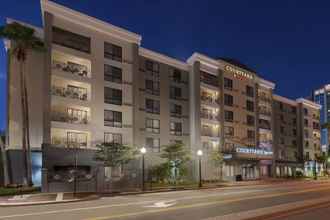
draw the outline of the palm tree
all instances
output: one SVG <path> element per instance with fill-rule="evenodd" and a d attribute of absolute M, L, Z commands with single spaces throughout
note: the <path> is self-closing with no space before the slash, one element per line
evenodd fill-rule
<path fill-rule="evenodd" d="M 25 64 L 29 51 L 43 51 L 45 47 L 41 39 L 35 36 L 33 28 L 27 27 L 16 22 L 14 22 L 1 27 L 0 28 L 0 38 L 4 38 L 12 41 L 12 46 L 9 50 L 9 56 L 15 58 L 19 63 L 20 85 L 21 100 L 22 110 L 22 148 L 24 161 L 25 171 L 23 184 L 33 185 L 32 181 L 31 160 L 30 138 L 29 131 L 30 131 L 29 120 L 28 93 L 26 79 L 28 74 L 24 70 Z"/>

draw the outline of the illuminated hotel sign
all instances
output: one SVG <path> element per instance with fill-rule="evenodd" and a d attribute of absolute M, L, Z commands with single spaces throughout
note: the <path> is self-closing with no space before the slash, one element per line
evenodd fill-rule
<path fill-rule="evenodd" d="M 250 154 L 261 155 L 265 156 L 269 156 L 273 155 L 273 152 L 271 151 L 269 151 L 261 149 L 249 148 L 237 147 L 236 150 L 237 153 Z"/>
<path fill-rule="evenodd" d="M 227 66 L 229 65 L 225 66 L 225 70 L 229 72 L 231 72 L 235 75 L 233 76 L 240 79 L 246 78 L 249 79 L 253 79 L 253 75 L 249 73 L 242 71 L 231 66 Z"/>

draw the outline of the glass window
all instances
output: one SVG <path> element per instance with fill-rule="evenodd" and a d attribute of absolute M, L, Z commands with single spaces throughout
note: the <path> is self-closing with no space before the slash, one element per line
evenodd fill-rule
<path fill-rule="evenodd" d="M 254 102 L 249 100 L 247 100 L 246 103 L 246 109 L 251 112 L 254 112 Z"/>
<path fill-rule="evenodd" d="M 110 43 L 104 42 L 104 57 L 109 59 L 121 62 L 122 60 L 122 47 L 115 45 Z"/>
<path fill-rule="evenodd" d="M 104 124 L 105 126 L 114 127 L 122 127 L 122 112 L 120 112 L 109 110 L 104 110 Z"/>
<path fill-rule="evenodd" d="M 74 132 L 67 132 L 67 147 L 72 148 L 77 148 L 75 147 L 82 148 L 80 147 L 85 148 L 87 147 L 87 135 L 86 133 Z"/>
<path fill-rule="evenodd" d="M 147 60 L 146 59 L 145 64 L 146 70 L 149 71 L 157 73 L 159 73 L 159 67 L 160 67 L 159 63 L 153 61 Z"/>
<path fill-rule="evenodd" d="M 250 86 L 247 85 L 246 88 L 246 95 L 250 97 L 254 97 L 254 88 Z"/>
<path fill-rule="evenodd" d="M 160 133 L 160 121 L 156 119 L 154 119 L 146 118 L 146 130 L 147 132 L 156 133 Z"/>
<path fill-rule="evenodd" d="M 224 88 L 230 90 L 234 89 L 233 88 L 233 80 L 230 79 L 225 77 L 224 80 Z"/>
<path fill-rule="evenodd" d="M 255 137 L 255 131 L 251 130 L 247 130 L 247 135 L 248 139 L 254 139 Z"/>
<path fill-rule="evenodd" d="M 147 139 L 146 137 L 146 147 L 150 149 L 151 149 L 152 152 L 160 152 L 160 139 L 158 138 L 152 138 L 148 137 Z"/>
<path fill-rule="evenodd" d="M 182 134 L 182 123 L 180 122 L 170 122 L 170 134 L 172 135 L 181 136 Z"/>
<path fill-rule="evenodd" d="M 149 80 L 145 80 L 145 91 L 150 94 L 157 95 L 157 97 L 160 93 L 160 86 L 158 81 Z"/>
<path fill-rule="evenodd" d="M 160 114 L 160 101 L 156 100 L 150 99 L 147 98 L 145 103 L 146 107 L 146 112 L 156 114 Z"/>
<path fill-rule="evenodd" d="M 254 116 L 249 115 L 248 114 L 246 118 L 247 122 L 247 125 L 250 126 L 254 126 L 255 124 L 255 120 Z"/>
<path fill-rule="evenodd" d="M 217 87 L 219 86 L 219 82 L 218 77 L 212 74 L 202 71 L 200 73 L 200 78 L 202 82 L 213 86 Z"/>
<path fill-rule="evenodd" d="M 104 67 L 104 80 L 107 81 L 119 83 L 122 83 L 122 69 L 120 68 L 105 64 Z"/>
<path fill-rule="evenodd" d="M 224 129 L 225 136 L 234 136 L 234 128 L 233 127 L 225 126 Z"/>
<path fill-rule="evenodd" d="M 181 117 L 182 115 L 182 106 L 174 103 L 170 103 L 170 113 L 172 117 Z"/>
<path fill-rule="evenodd" d="M 122 105 L 122 90 L 115 89 L 107 87 L 105 87 L 104 90 L 104 102 L 108 104 Z"/>
<path fill-rule="evenodd" d="M 227 110 L 224 111 L 225 117 L 225 121 L 228 122 L 233 122 L 234 118 L 234 113 L 231 111 L 225 111 Z"/>
<path fill-rule="evenodd" d="M 104 133 L 104 143 L 111 143 L 122 144 L 122 134 L 116 133 L 111 133 L 108 132 Z"/>
<path fill-rule="evenodd" d="M 53 32 L 52 39 L 53 43 L 63 46 L 73 49 L 81 51 L 87 53 L 91 53 L 90 38 L 68 31 L 62 29 L 57 27 L 53 26 L 52 30 Z"/>
<path fill-rule="evenodd" d="M 182 97 L 182 91 L 180 87 L 176 87 L 172 86 L 170 88 L 170 98 L 173 99 L 181 99 Z"/>
<path fill-rule="evenodd" d="M 232 95 L 224 94 L 224 104 L 228 106 L 233 106 L 233 96 Z"/>
<path fill-rule="evenodd" d="M 68 118 L 70 123 L 80 123 L 87 124 L 87 111 L 71 108 L 68 108 L 67 110 Z"/>

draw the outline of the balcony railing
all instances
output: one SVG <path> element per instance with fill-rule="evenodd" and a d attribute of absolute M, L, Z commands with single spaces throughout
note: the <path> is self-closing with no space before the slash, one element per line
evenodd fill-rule
<path fill-rule="evenodd" d="M 65 62 L 54 60 L 52 62 L 52 69 L 57 70 L 63 71 L 71 74 L 77 76 L 84 77 L 88 78 L 90 74 L 87 66 L 69 61 Z"/>
<path fill-rule="evenodd" d="M 272 101 L 271 97 L 266 96 L 262 95 L 258 97 L 259 99 L 259 100 L 269 103 L 273 102 Z"/>
<path fill-rule="evenodd" d="M 211 104 L 219 104 L 220 102 L 221 101 L 217 98 L 215 98 L 211 96 L 201 95 L 201 100 L 204 102 Z"/>
<path fill-rule="evenodd" d="M 51 141 L 53 146 L 57 147 L 70 148 L 87 148 L 88 146 L 88 145 L 87 141 L 80 142 L 76 142 L 68 141 L 68 139 L 64 137 L 52 137 L 52 139 Z"/>
<path fill-rule="evenodd" d="M 214 114 L 206 112 L 201 112 L 201 118 L 211 120 L 215 120 L 219 121 L 220 119 L 219 115 L 218 114 Z"/>
<path fill-rule="evenodd" d="M 219 132 L 218 131 L 206 130 L 202 130 L 201 133 L 202 136 L 213 137 L 219 137 Z"/>
<path fill-rule="evenodd" d="M 259 113 L 267 116 L 271 116 L 271 111 L 264 109 L 259 109 Z"/>
<path fill-rule="evenodd" d="M 88 100 L 87 99 L 87 89 L 78 87 L 66 87 L 68 88 L 57 86 L 52 86 L 52 95 L 59 96 L 67 98 L 76 99 L 84 101 Z"/>
<path fill-rule="evenodd" d="M 86 111 L 83 111 L 83 113 L 81 116 L 77 116 L 69 115 L 68 113 L 64 112 L 52 112 L 51 119 L 52 117 L 52 121 L 62 122 L 76 124 L 88 124 L 88 121 L 87 114 L 84 113 Z"/>

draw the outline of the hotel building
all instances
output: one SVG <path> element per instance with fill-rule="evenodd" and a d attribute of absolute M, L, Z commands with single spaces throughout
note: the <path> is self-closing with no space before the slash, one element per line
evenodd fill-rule
<path fill-rule="evenodd" d="M 147 148 L 146 162 L 147 168 L 158 163 L 162 146 L 175 142 L 182 142 L 191 153 L 193 161 L 197 161 L 196 151 L 200 149 L 204 152 L 202 159 L 203 180 L 219 179 L 217 169 L 211 159 L 211 153 L 216 149 L 224 154 L 223 178 L 227 180 L 254 179 L 271 176 L 276 162 L 273 152 L 286 152 L 309 155 L 312 160 L 318 146 L 314 145 L 312 124 L 314 119 L 310 118 L 307 125 L 300 124 L 300 120 L 317 115 L 318 105 L 304 100 L 295 101 L 297 109 L 308 109 L 307 115 L 297 110 L 297 130 L 296 151 L 286 148 L 281 148 L 276 139 L 277 123 L 275 118 L 278 114 L 277 103 L 287 101 L 274 95 L 275 84 L 259 77 L 256 72 L 233 60 L 223 58 L 214 59 L 196 52 L 184 62 L 141 47 L 141 36 L 49 1 L 41 0 L 43 22 L 43 29 L 30 26 L 36 30 L 36 35 L 44 40 L 47 49 L 45 53 L 30 52 L 26 65 L 26 70 L 29 74 L 28 82 L 31 132 L 31 144 L 33 152 L 34 178 L 36 182 L 41 176 L 41 166 L 51 172 L 72 162 L 72 148 L 79 148 L 80 165 L 96 167 L 93 157 L 96 145 L 103 142 L 115 142 L 134 146 Z M 8 71 L 9 87 L 7 148 L 11 158 L 11 177 L 13 182 L 20 182 L 21 174 L 16 170 L 22 170 L 20 149 L 21 143 L 21 117 L 19 77 L 17 61 L 10 58 Z M 140 182 L 139 163 L 135 161 L 125 171 L 128 177 L 125 182 Z M 192 162 L 191 177 L 196 178 L 196 163 Z M 308 126 L 308 137 L 302 136 L 304 130 L 300 131 L 303 126 Z M 6 41 L 6 48 L 10 49 L 12 42 Z M 302 148 L 302 144 L 308 141 L 309 145 Z"/>

